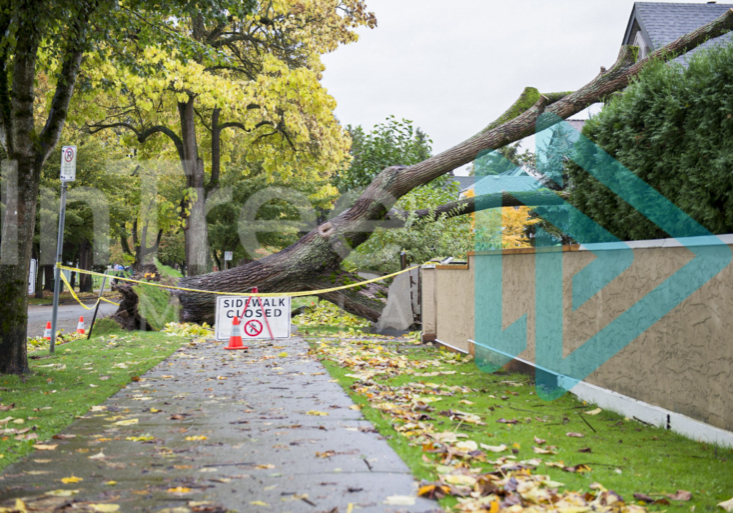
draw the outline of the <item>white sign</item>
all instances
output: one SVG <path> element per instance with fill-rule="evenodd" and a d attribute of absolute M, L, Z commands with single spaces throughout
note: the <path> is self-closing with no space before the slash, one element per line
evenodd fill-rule
<path fill-rule="evenodd" d="M 264 297 L 229 296 L 217 298 L 216 311 L 215 336 L 218 341 L 229 341 L 233 320 L 236 315 L 241 318 L 242 340 L 271 339 L 270 329 L 272 333 L 272 338 L 279 339 L 289 338 L 291 333 L 291 297 Z"/>
<path fill-rule="evenodd" d="M 30 262 L 29 281 L 28 290 L 28 294 L 31 295 L 35 293 L 36 280 L 37 272 L 37 265 L 38 261 L 33 258 Z"/>
<path fill-rule="evenodd" d="M 233 252 L 231 251 L 226 251 L 224 256 L 225 261 L 232 261 L 233 259 Z"/>
<path fill-rule="evenodd" d="M 76 146 L 63 146 L 61 156 L 61 173 L 60 177 L 62 182 L 71 182 L 75 181 L 76 173 L 76 166 L 77 150 Z"/>

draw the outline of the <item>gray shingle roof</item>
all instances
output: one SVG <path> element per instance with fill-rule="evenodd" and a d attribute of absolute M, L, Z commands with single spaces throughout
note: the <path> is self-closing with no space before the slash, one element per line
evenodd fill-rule
<path fill-rule="evenodd" d="M 637 22 L 651 51 L 655 50 L 668 44 L 681 36 L 694 30 L 708 23 L 721 16 L 727 10 L 733 8 L 733 4 L 678 3 L 635 2 L 634 6 L 624 39 L 623 44 L 633 44 L 634 30 L 634 22 Z M 704 44 L 687 54 L 688 57 L 703 48 L 733 40 L 733 35 L 729 33 L 712 40 Z M 684 63 L 686 57 L 681 57 L 676 60 Z"/>

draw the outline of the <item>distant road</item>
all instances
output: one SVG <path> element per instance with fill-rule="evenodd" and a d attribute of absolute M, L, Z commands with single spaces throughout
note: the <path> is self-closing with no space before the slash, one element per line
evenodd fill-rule
<path fill-rule="evenodd" d="M 67 333 L 76 330 L 79 317 L 83 315 L 88 330 L 92 319 L 93 311 L 86 310 L 76 303 L 75 305 L 63 305 L 59 306 L 58 317 L 58 324 L 57 329 L 64 329 Z M 52 306 L 30 306 L 28 312 L 28 337 L 42 336 L 47 322 L 51 321 L 52 311 Z M 118 307 L 107 303 L 101 303 L 97 319 L 109 316 L 115 313 Z"/>

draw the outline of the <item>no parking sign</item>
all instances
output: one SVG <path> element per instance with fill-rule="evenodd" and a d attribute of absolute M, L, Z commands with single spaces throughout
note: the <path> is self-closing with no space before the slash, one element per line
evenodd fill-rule
<path fill-rule="evenodd" d="M 241 318 L 242 340 L 263 339 L 270 339 L 270 329 L 272 333 L 272 338 L 278 339 L 289 338 L 291 334 L 291 297 L 259 297 L 239 296 L 217 297 L 215 333 L 216 340 L 225 341 L 229 340 L 232 327 L 233 318 L 237 316 Z"/>

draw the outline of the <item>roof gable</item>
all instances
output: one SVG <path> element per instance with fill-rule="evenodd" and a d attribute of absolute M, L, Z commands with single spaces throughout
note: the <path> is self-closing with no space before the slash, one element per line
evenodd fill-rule
<path fill-rule="evenodd" d="M 680 37 L 716 19 L 733 7 L 733 4 L 679 3 L 635 2 L 623 41 L 623 45 L 631 45 L 637 29 L 641 31 L 651 51 L 656 50 L 670 43 Z M 733 40 L 733 34 L 729 33 L 707 42 L 687 54 L 688 56 L 703 48 Z M 676 59 L 684 63 L 685 57 Z"/>

